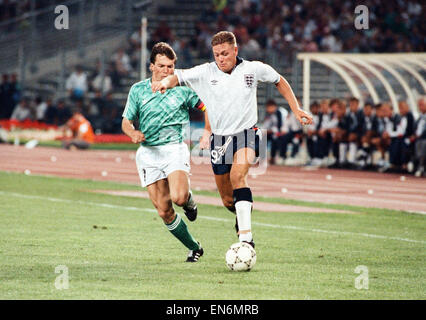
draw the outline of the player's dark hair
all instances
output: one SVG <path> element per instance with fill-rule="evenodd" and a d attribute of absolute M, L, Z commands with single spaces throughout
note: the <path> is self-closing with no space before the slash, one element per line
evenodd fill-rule
<path fill-rule="evenodd" d="M 351 97 L 349 100 L 350 102 L 354 101 L 359 102 L 359 99 L 355 97 Z"/>
<path fill-rule="evenodd" d="M 236 45 L 237 44 L 235 35 L 231 32 L 227 31 L 220 31 L 213 36 L 211 42 L 212 47 L 220 44 L 227 43 L 232 45 Z"/>
<path fill-rule="evenodd" d="M 177 61 L 177 57 L 176 54 L 173 49 L 170 45 L 164 42 L 160 42 L 156 44 L 155 44 L 152 49 L 150 59 L 151 64 L 155 64 L 156 57 L 158 54 L 163 55 L 172 60 Z"/>

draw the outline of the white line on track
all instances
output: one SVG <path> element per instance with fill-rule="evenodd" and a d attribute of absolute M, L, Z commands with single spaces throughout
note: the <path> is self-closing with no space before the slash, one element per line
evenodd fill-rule
<path fill-rule="evenodd" d="M 323 233 L 341 235 L 357 236 L 380 239 L 401 241 L 406 242 L 426 244 L 426 241 L 409 239 L 406 238 L 394 237 L 364 233 L 360 233 L 341 231 L 328 230 L 312 228 L 307 228 L 295 226 L 270 224 L 255 222 L 251 224 L 263 227 L 281 229 L 286 229 L 319 233 Z M 94 202 L 83 201 L 79 200 L 73 200 L 41 196 L 20 194 L 21 193 L 8 192 L 0 191 L 0 195 L 17 197 L 29 199 L 34 199 L 45 200 L 55 202 L 62 202 L 66 203 L 98 206 L 108 208 L 135 211 L 158 212 L 154 209 L 125 206 Z M 207 216 L 199 216 L 199 218 L 215 221 L 226 222 L 228 223 L 233 221 L 229 219 L 219 218 Z"/>

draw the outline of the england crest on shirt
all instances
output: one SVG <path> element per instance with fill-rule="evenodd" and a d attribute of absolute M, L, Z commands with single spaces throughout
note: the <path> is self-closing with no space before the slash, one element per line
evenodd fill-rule
<path fill-rule="evenodd" d="M 245 74 L 244 76 L 244 80 L 247 88 L 249 88 L 253 87 L 254 81 L 254 74 Z"/>

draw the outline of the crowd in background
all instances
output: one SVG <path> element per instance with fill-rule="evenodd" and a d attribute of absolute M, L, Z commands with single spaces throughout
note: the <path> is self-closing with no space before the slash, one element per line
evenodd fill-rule
<path fill-rule="evenodd" d="M 0 22 L 1 22 L 21 16 L 26 13 L 31 11 L 31 0 L 0 0 Z M 52 0 L 36 0 L 35 3 L 35 9 L 42 9 L 55 4 L 59 4 L 64 1 Z"/>
<path fill-rule="evenodd" d="M 422 14 L 425 10 L 424 5 L 413 1 L 391 1 L 366 0 L 363 4 L 369 8 L 369 29 L 360 31 L 354 28 L 354 6 L 351 1 L 343 0 L 301 1 L 291 0 L 235 0 L 232 6 L 224 1 L 212 1 L 212 7 L 205 11 L 195 27 L 196 36 L 190 39 L 179 39 L 165 21 L 160 22 L 156 30 L 148 35 L 147 55 L 154 44 L 160 41 L 168 42 L 178 54 L 177 68 L 188 68 L 193 66 L 193 52 L 197 51 L 202 58 L 211 59 L 210 39 L 219 30 L 233 31 L 237 38 L 240 56 L 250 60 L 260 58 L 265 50 L 274 49 L 290 56 L 295 52 L 398 52 L 425 51 L 426 27 Z M 316 123 L 304 131 L 292 113 L 270 101 L 266 104 L 266 116 L 263 126 L 267 128 L 270 147 L 270 163 L 292 164 L 299 154 L 301 144 L 306 142 L 309 158 L 308 165 L 363 169 L 375 168 L 381 171 L 409 170 L 423 171 L 425 146 L 425 99 L 419 101 L 420 117 L 415 120 L 404 100 L 399 103 L 399 112 L 394 112 L 388 103 L 373 105 L 367 102 L 361 109 L 357 98 L 347 102 L 337 99 L 314 102 L 310 107 Z M 122 88 L 122 80 L 140 68 L 141 32 L 139 27 L 129 38 L 124 45 L 120 45 L 103 67 L 98 60 L 93 71 L 88 71 L 78 64 L 66 79 L 66 96 L 55 100 L 47 96 L 28 97 L 22 93 L 16 74 L 3 74 L 0 86 L 0 119 L 34 120 L 58 126 L 64 125 L 77 110 L 89 121 L 96 133 L 121 133 L 121 113 L 124 105 L 119 105 L 113 97 L 113 92 Z M 0 0 L 0 21 L 31 9 L 28 1 Z M 191 120 L 202 120 L 202 115 L 192 112 Z M 49 5 L 53 1 L 40 1 L 37 8 Z"/>
<path fill-rule="evenodd" d="M 223 6 L 219 8 L 214 5 L 206 11 L 196 26 L 197 37 L 192 40 L 191 45 L 202 50 L 207 55 L 211 54 L 208 49 L 211 36 L 219 30 L 226 30 L 233 31 L 236 35 L 241 55 L 249 59 L 254 59 L 261 56 L 265 49 L 275 49 L 289 56 L 296 52 L 344 52 L 348 53 L 389 52 L 424 52 L 426 48 L 426 21 L 422 18 L 426 8 L 424 2 L 393 0 L 386 1 L 368 0 L 361 2 L 368 8 L 369 14 L 368 29 L 358 30 L 354 27 L 355 13 L 355 7 L 358 3 L 348 0 L 310 0 L 306 1 L 290 0 L 236 0 L 234 5 Z"/>
<path fill-rule="evenodd" d="M 423 175 L 426 156 L 426 97 L 418 100 L 419 115 L 416 119 L 405 101 L 400 101 L 396 113 L 389 103 L 373 104 L 367 101 L 361 109 L 358 98 L 352 98 L 347 101 L 336 99 L 313 102 L 309 108 L 314 118 L 314 124 L 308 126 L 305 131 L 292 113 L 283 108 L 278 106 L 274 100 L 269 100 L 266 104 L 266 116 L 262 127 L 267 130 L 270 150 L 270 163 L 293 164 L 302 143 L 306 143 L 309 158 L 308 165 L 334 168 L 357 169 L 373 169 L 383 172 L 412 172 L 419 176 Z"/>

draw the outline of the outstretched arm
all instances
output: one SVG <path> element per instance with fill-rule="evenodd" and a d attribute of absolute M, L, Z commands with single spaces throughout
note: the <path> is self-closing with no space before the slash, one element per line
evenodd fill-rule
<path fill-rule="evenodd" d="M 152 81 L 151 87 L 153 92 L 161 91 L 159 92 L 164 93 L 165 93 L 166 90 L 174 87 L 178 85 L 179 84 L 178 77 L 175 75 L 170 75 L 160 81 Z"/>
<path fill-rule="evenodd" d="M 288 102 L 291 109 L 300 123 L 304 125 L 311 124 L 313 123 L 313 119 L 311 115 L 300 108 L 298 104 L 297 100 L 288 82 L 281 76 L 280 75 L 280 80 L 276 85 L 277 88 L 280 93 L 287 101 Z"/>

